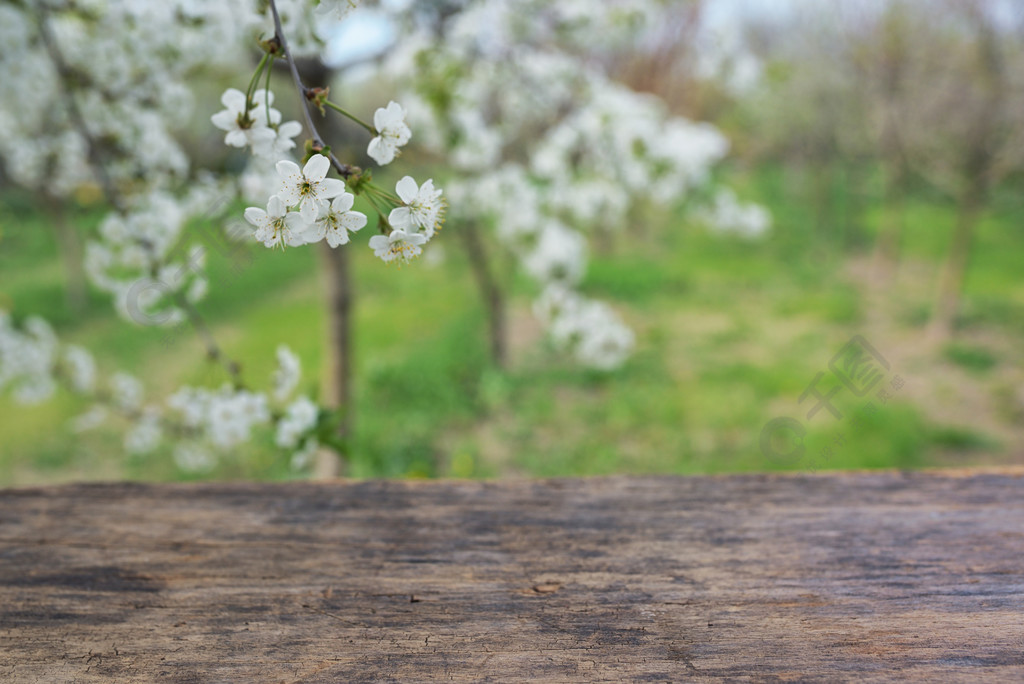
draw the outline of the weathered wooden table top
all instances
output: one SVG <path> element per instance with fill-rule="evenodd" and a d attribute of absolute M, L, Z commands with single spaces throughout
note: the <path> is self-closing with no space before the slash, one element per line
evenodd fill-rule
<path fill-rule="evenodd" d="M 693 678 L 764 681 L 1024 681 L 1024 471 L 997 472 L 895 473 L 677 478 L 657 477 L 505 482 L 347 482 L 322 484 L 92 485 L 0 491 L 0 682 L 182 682 L 517 681 L 661 681 Z"/>

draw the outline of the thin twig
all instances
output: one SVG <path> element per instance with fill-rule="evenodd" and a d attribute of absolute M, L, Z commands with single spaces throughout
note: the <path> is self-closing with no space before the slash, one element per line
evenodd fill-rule
<path fill-rule="evenodd" d="M 306 123 L 313 141 L 314 148 L 323 149 L 327 147 L 314 123 L 309 106 L 309 89 L 303 84 L 299 73 L 285 37 L 275 0 L 269 0 L 275 27 L 275 41 L 279 46 L 287 61 L 293 81 L 299 94 Z M 341 163 L 333 153 L 328 150 L 329 159 L 339 175 L 346 179 L 359 173 L 358 167 Z"/>
<path fill-rule="evenodd" d="M 235 389 L 240 390 L 246 387 L 242 376 L 240 364 L 225 355 L 222 349 L 218 344 L 209 326 L 198 310 L 185 296 L 178 292 L 175 296 L 175 302 L 185 313 L 190 324 L 205 346 L 207 358 L 222 365 L 229 375 Z"/>
<path fill-rule="evenodd" d="M 90 403 L 95 404 L 120 416 L 126 420 L 134 422 L 142 419 L 145 415 L 144 411 L 138 408 L 125 407 L 118 401 L 111 390 L 94 389 L 89 391 L 83 391 L 78 388 L 61 364 L 57 364 L 52 370 L 53 377 L 67 390 L 74 395 L 86 398 Z M 180 421 L 168 419 L 165 415 L 159 415 L 159 421 L 165 431 L 186 438 L 196 436 L 196 430 Z"/>

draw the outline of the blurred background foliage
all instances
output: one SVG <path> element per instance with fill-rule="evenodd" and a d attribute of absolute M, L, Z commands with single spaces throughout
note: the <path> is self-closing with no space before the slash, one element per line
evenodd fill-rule
<path fill-rule="evenodd" d="M 460 241 L 442 231 L 430 256 L 402 270 L 383 266 L 367 248 L 352 252 L 358 303 L 354 321 L 356 430 L 347 475 L 425 477 L 559 476 L 616 473 L 705 473 L 752 470 L 905 467 L 1024 463 L 1024 105 L 1024 23 L 1014 2 L 947 2 L 939 13 L 931 0 L 849 3 L 703 1 L 672 4 L 664 23 L 633 46 L 594 51 L 625 84 L 661 96 L 675 113 L 716 124 L 734 143 L 729 160 L 717 171 L 743 199 L 765 205 L 774 217 L 770 234 L 754 240 L 714 232 L 693 219 L 688 204 L 638 211 L 624 230 L 596 238 L 582 291 L 611 301 L 637 333 L 637 351 L 625 367 L 609 373 L 579 369 L 548 346 L 530 310 L 531 285 L 516 279 L 512 289 L 509 364 L 501 370 L 488 360 L 485 318 Z M 49 206 L 11 187 L 0 188 L 0 306 L 18 315 L 43 314 L 62 338 L 91 348 L 99 362 L 140 375 L 154 394 L 168 393 L 183 382 L 219 384 L 223 370 L 203 360 L 201 346 L 187 329 L 130 328 L 81 280 L 79 244 L 103 216 L 98 197 L 85 193 L 64 207 Z M 250 359 L 249 377 L 270 377 L 276 345 L 286 343 L 302 358 L 306 384 L 324 378 L 325 308 L 315 250 L 246 247 L 243 254 L 210 252 L 211 293 L 201 307 L 232 357 Z M 0 486 L 91 479 L 189 479 L 166 453 L 126 457 L 115 432 L 74 433 L 67 426 L 85 407 L 67 395 L 40 406 L 22 406 L 0 397 Z M 799 397 L 852 335 L 863 335 L 891 364 L 885 397 L 836 395 L 841 420 L 824 411 L 806 421 L 806 456 L 795 464 L 767 461 L 759 447 L 762 426 L 774 416 L 806 414 Z M 294 477 L 277 451 L 247 450 L 203 477 L 274 479 Z M 347 87 L 343 68 L 334 88 L 364 110 L 387 94 Z M 193 151 L 223 150 L 217 131 L 199 119 L 194 130 Z M 444 184 L 443 162 L 408 151 L 408 159 Z M 233 160 L 204 154 L 210 164 L 231 166 Z M 222 84 L 209 84 L 211 112 Z"/>

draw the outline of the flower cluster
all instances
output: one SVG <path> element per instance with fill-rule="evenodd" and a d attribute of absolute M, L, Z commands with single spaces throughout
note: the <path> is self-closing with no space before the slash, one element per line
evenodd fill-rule
<path fill-rule="evenodd" d="M 272 428 L 276 445 L 292 454 L 292 463 L 306 466 L 309 457 L 320 445 L 315 433 L 322 410 L 316 402 L 304 395 L 293 396 L 301 375 L 301 366 L 298 357 L 283 344 L 277 351 L 278 367 L 273 376 L 273 389 L 269 392 L 257 392 L 226 384 L 215 390 L 198 387 L 183 387 L 166 400 L 166 415 L 182 427 L 186 436 L 175 444 L 175 461 L 184 470 L 204 471 L 216 464 L 219 455 L 230 454 L 234 448 L 251 440 L 256 430 Z"/>
<path fill-rule="evenodd" d="M 94 358 L 80 346 L 61 344 L 48 323 L 35 316 L 16 326 L 7 312 L 0 310 L 0 392 L 9 392 L 18 403 L 35 404 L 52 397 L 60 386 L 93 402 L 93 407 L 73 421 L 76 431 L 95 429 L 115 415 L 126 424 L 124 443 L 127 452 L 139 454 L 152 453 L 173 435 L 175 460 L 183 470 L 198 471 L 212 468 L 219 457 L 252 440 L 257 429 L 273 429 L 277 446 L 292 454 L 292 463 L 304 467 L 320 444 L 317 434 L 322 409 L 310 397 L 294 394 L 302 372 L 298 357 L 284 345 L 277 349 L 278 365 L 271 392 L 253 391 L 227 384 L 216 390 L 188 386 L 180 388 L 163 402 L 147 402 L 142 382 L 125 372 L 115 372 L 101 379 Z"/>
<path fill-rule="evenodd" d="M 762 236 L 770 229 L 772 221 L 769 213 L 761 205 L 741 203 L 734 192 L 728 188 L 721 188 L 715 195 L 709 207 L 700 212 L 699 217 L 715 230 L 724 233 L 730 233 L 747 238 L 754 238 Z"/>
<path fill-rule="evenodd" d="M 123 212 L 111 212 L 101 221 L 97 237 L 86 245 L 85 270 L 94 286 L 112 295 L 117 311 L 128 320 L 143 325 L 175 325 L 185 317 L 180 305 L 183 301 L 195 304 L 206 295 L 208 284 L 205 276 L 206 250 L 202 245 L 184 243 L 184 229 L 190 217 L 202 211 L 201 207 L 209 202 L 209 195 L 227 191 L 197 183 L 183 198 L 158 190 L 133 197 L 131 206 Z"/>
<path fill-rule="evenodd" d="M 277 179 L 271 180 L 255 169 L 249 169 L 241 180 L 246 196 L 255 198 L 265 196 L 268 184 L 274 187 L 265 208 L 248 207 L 243 216 L 255 229 L 253 237 L 267 247 L 295 246 L 324 241 L 333 248 L 348 244 L 351 235 L 367 225 L 367 215 L 354 210 L 355 192 L 349 192 L 344 181 L 328 177 L 333 160 L 321 152 L 311 154 L 303 167 L 283 156 L 296 145 L 292 138 L 302 130 L 297 121 L 280 124 L 281 114 L 272 107 L 273 93 L 259 89 L 251 95 L 229 88 L 221 98 L 226 108 L 211 117 L 214 125 L 227 132 L 225 144 L 236 147 L 250 147 L 256 159 L 278 159 L 274 165 Z M 371 205 L 381 218 L 382 234 L 370 237 L 369 245 L 384 262 L 406 263 L 422 253 L 422 246 L 432 238 L 443 222 L 445 206 L 441 189 L 435 188 L 432 178 L 419 186 L 410 175 L 399 181 L 393 195 L 361 178 L 359 188 L 369 196 Z M 376 111 L 373 126 L 362 124 L 374 133 L 366 151 L 380 165 L 391 163 L 411 137 L 404 109 L 392 100 L 387 106 Z M 327 99 L 327 90 L 313 97 L 321 107 L 330 107 L 351 118 L 356 118 Z M 261 62 L 253 80 L 261 74 L 266 62 Z M 386 217 L 382 205 L 391 207 Z"/>
<path fill-rule="evenodd" d="M 288 160 L 279 161 L 276 166 L 279 179 L 277 194 L 271 196 L 266 208 L 250 207 L 245 210 L 245 219 L 255 227 L 255 238 L 268 247 L 302 245 L 325 240 L 333 248 L 350 242 L 350 234 L 357 232 L 367 224 L 367 215 L 353 210 L 355 196 L 347 191 L 343 181 L 326 177 L 332 162 L 322 154 L 313 154 L 303 168 Z M 372 236 L 368 243 L 377 256 L 387 263 L 394 261 L 406 263 L 420 254 L 424 244 L 432 238 L 443 222 L 445 206 L 441 190 L 434 187 L 432 179 L 418 186 L 412 177 L 406 175 L 396 184 L 398 204 L 389 213 L 385 223 L 391 227 L 388 234 Z"/>
<path fill-rule="evenodd" d="M 295 147 L 294 139 L 302 130 L 301 124 L 296 121 L 281 122 L 281 113 L 271 106 L 274 99 L 273 93 L 263 89 L 256 91 L 250 99 L 238 89 L 230 88 L 222 95 L 221 101 L 225 109 L 213 115 L 210 119 L 216 127 L 227 132 L 225 139 L 226 145 L 242 148 L 249 146 L 255 155 L 270 158 L 279 158 Z"/>
<path fill-rule="evenodd" d="M 676 203 L 710 183 L 712 168 L 728 153 L 728 141 L 715 127 L 671 115 L 657 98 L 635 92 L 617 83 L 588 53 L 589 46 L 633 45 L 645 26 L 654 26 L 662 8 L 656 0 L 615 0 L 604 3 L 567 2 L 547 3 L 540 0 L 468 0 L 462 9 L 435 23 L 417 23 L 420 33 L 394 49 L 382 69 L 407 88 L 401 95 L 409 121 L 431 134 L 423 142 L 446 155 L 461 175 L 448 184 L 458 221 L 493 226 L 497 237 L 517 256 L 524 271 L 538 282 L 543 299 L 558 291 L 560 314 L 542 316 L 557 347 L 572 347 L 581 363 L 602 367 L 625 358 L 634 341 L 608 307 L 573 293 L 586 271 L 588 233 L 616 231 L 629 224 L 632 209 L 644 203 Z"/>
<path fill-rule="evenodd" d="M 206 249 L 195 242 L 194 219 L 199 217 L 216 232 L 237 191 L 258 185 L 264 205 L 244 212 L 258 239 L 269 247 L 325 241 L 334 248 L 345 244 L 368 223 L 366 215 L 353 209 L 360 191 L 380 216 L 385 250 L 372 243 L 385 262 L 413 258 L 442 222 L 444 205 L 432 183 L 403 182 L 394 194 L 373 186 L 367 173 L 357 186 L 327 177 L 331 164 L 328 153 L 310 155 L 301 169 L 293 160 L 302 124 L 284 120 L 269 89 L 272 62 L 283 57 L 285 34 L 293 57 L 318 54 L 330 27 L 358 4 L 358 0 L 226 0 L 222 2 L 113 0 L 103 2 L 5 3 L 0 8 L 1 63 L 7 76 L 0 84 L 0 123 L 8 133 L 0 142 L 4 177 L 55 202 L 72 195 L 93 204 L 101 194 L 109 211 L 86 246 L 85 270 L 93 284 L 111 296 L 120 314 L 141 325 L 173 325 L 199 316 L 195 305 L 207 292 Z M 114 417 L 125 422 L 125 448 L 147 454 L 173 441 L 177 463 L 184 469 L 205 470 L 221 455 L 270 430 L 277 445 L 293 453 L 293 464 L 305 464 L 323 441 L 334 440 L 321 426 L 328 413 L 307 397 L 294 395 L 301 369 L 297 357 L 284 347 L 278 350 L 279 367 L 270 392 L 250 390 L 213 343 L 209 357 L 221 359 L 232 380 L 221 388 L 183 387 L 164 401 L 147 398 L 139 380 L 122 372 L 101 376 L 91 355 L 79 347 L 61 344 L 43 319 L 31 318 L 18 325 L 0 311 L 0 390 L 27 404 L 42 401 L 64 386 L 90 400 L 93 407 L 73 421 L 77 430 L 95 429 Z M 247 60 L 255 43 L 266 50 L 246 90 L 227 88 L 211 121 L 229 147 L 248 150 L 254 162 L 242 177 L 219 176 L 192 168 L 181 138 L 191 132 L 193 82 L 197 77 L 221 79 Z M 393 102 L 375 112 L 367 154 L 380 165 L 392 162 L 412 137 L 402 106 Z M 233 235 L 202 235 L 208 246 Z"/>
<path fill-rule="evenodd" d="M 326 240 L 332 248 L 349 242 L 349 233 L 356 232 L 366 225 L 367 217 L 360 212 L 352 211 L 355 196 L 346 192 L 344 181 L 325 177 L 330 167 L 329 158 L 315 153 L 302 168 L 290 160 L 279 161 L 276 166 L 280 181 L 277 194 L 271 196 L 266 208 L 250 207 L 245 210 L 244 218 L 256 228 L 255 238 L 268 247 L 301 245 Z"/>
<path fill-rule="evenodd" d="M 249 0 L 203 3 L 190 0 L 111 0 L 104 2 L 5 3 L 0 9 L 0 38 L 6 47 L 0 57 L 5 77 L 0 84 L 0 123 L 9 134 L 0 139 L 0 160 L 9 179 L 56 202 L 70 195 L 91 201 L 102 192 L 110 211 L 87 248 L 86 271 L 95 286 L 111 295 L 120 314 L 144 325 L 171 325 L 185 318 L 182 306 L 201 300 L 207 289 L 202 251 L 192 245 L 185 227 L 192 218 L 218 219 L 215 209 L 232 196 L 226 184 L 193 169 L 180 138 L 189 132 L 193 108 L 192 85 L 198 74 L 220 76 L 245 60 L 249 45 L 268 27 L 268 13 Z M 237 91 L 223 99 L 226 110 L 217 117 L 232 144 L 250 145 L 261 154 L 278 155 L 292 147 L 300 128 L 296 122 L 282 122 L 269 93 L 256 90 L 249 107 Z M 308 4 L 288 0 L 281 5 Z"/>
<path fill-rule="evenodd" d="M 23 331 L 15 328 L 8 314 L 0 310 L 0 391 L 11 390 L 16 401 L 27 404 L 39 403 L 50 397 L 56 389 L 53 373 L 59 354 L 57 339 L 49 325 L 42 318 L 34 317 L 27 320 Z M 91 381 L 92 372 L 88 372 L 79 378 L 85 384 Z M 91 358 L 83 365 L 92 366 Z M 80 358 L 75 367 L 83 366 Z"/>
<path fill-rule="evenodd" d="M 367 151 L 368 155 L 381 165 L 386 165 L 391 163 L 399 153 L 401 147 L 408 143 L 411 138 L 411 131 L 405 121 L 405 113 L 403 109 L 398 103 L 391 101 L 386 108 L 380 108 L 375 112 L 374 125 L 377 135 L 370 141 Z"/>
<path fill-rule="evenodd" d="M 620 366 L 632 353 L 635 342 L 634 334 L 611 308 L 602 302 L 585 298 L 559 285 L 549 285 L 534 305 L 535 313 L 549 328 L 552 341 L 560 350 L 571 353 L 583 365 L 601 370 L 611 370 Z"/>
<path fill-rule="evenodd" d="M 394 261 L 406 263 L 420 254 L 425 243 L 429 241 L 440 228 L 444 218 L 445 204 L 441 196 L 443 190 L 435 189 L 432 178 L 419 186 L 411 176 L 404 176 L 396 185 L 396 191 L 402 203 L 391 211 L 388 217 L 388 222 L 393 229 L 387 236 L 381 235 L 372 237 L 369 244 L 377 256 L 387 263 Z"/>
<path fill-rule="evenodd" d="M 0 8 L 0 37 L 5 47 L 0 57 L 4 78 L 0 83 L 0 122 L 7 134 L 0 138 L 0 157 L 10 178 L 23 187 L 36 189 L 51 197 L 61 197 L 98 181 L 89 157 L 100 154 L 112 185 L 142 184 L 149 188 L 188 178 L 189 160 L 175 136 L 189 124 L 192 104 L 189 80 L 196 70 L 223 69 L 238 61 L 261 20 L 248 0 L 201 3 L 184 0 L 153 2 L 146 0 L 111 0 L 102 3 L 54 2 L 4 3 Z M 78 116 L 87 123 L 85 130 L 75 122 Z"/>

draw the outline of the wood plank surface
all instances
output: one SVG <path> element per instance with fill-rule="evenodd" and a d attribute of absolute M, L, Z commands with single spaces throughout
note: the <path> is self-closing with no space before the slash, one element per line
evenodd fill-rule
<path fill-rule="evenodd" d="M 1024 681 L 1024 477 L 1021 472 L 955 472 L 696 477 L 657 477 L 495 482 L 379 482 L 175 485 L 84 485 L 0 491 L 0 681 L 10 682 L 674 681 L 689 677 L 699 681 Z"/>

